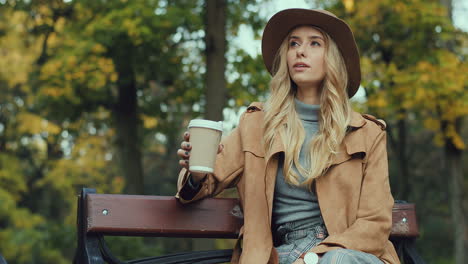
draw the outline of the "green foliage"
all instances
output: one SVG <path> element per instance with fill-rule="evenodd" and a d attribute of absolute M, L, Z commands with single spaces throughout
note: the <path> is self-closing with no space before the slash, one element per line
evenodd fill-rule
<path fill-rule="evenodd" d="M 8 194 L 14 201 L 18 201 L 22 195 L 27 189 L 26 183 L 24 177 L 23 172 L 21 168 L 21 161 L 14 156 L 9 155 L 0 153 L 0 190 L 9 190 Z M 5 202 L 6 202 L 10 199 L 6 199 Z"/>
<path fill-rule="evenodd" d="M 465 149 L 466 136 L 460 128 L 459 121 L 467 116 L 468 91 L 466 53 L 466 44 L 468 34 L 455 29 L 448 17 L 446 9 L 436 0 L 428 1 L 424 0 L 402 1 L 396 0 L 368 1 L 343 0 L 345 1 L 321 1 L 323 5 L 348 22 L 354 30 L 355 37 L 361 52 L 361 61 L 363 78 L 362 85 L 366 93 L 366 111 L 386 120 L 388 127 L 390 171 L 392 184 L 392 191 L 397 199 L 407 199 L 417 204 L 421 235 L 418 241 L 420 250 L 426 260 L 447 263 L 452 259 L 452 232 L 448 196 L 447 169 L 443 163 L 444 158 L 442 146 L 452 146 L 460 151 Z"/>
<path fill-rule="evenodd" d="M 125 0 L 100 1 L 88 0 L 61 1 L 31 1 L 11 0 L 0 4 L 0 88 L 2 95 L 0 100 L 0 251 L 10 263 L 70 263 L 75 247 L 76 195 L 82 187 L 94 187 L 98 192 L 122 193 L 127 183 L 116 159 L 118 152 L 116 120 L 121 87 L 134 83 L 137 105 L 138 147 L 142 149 L 146 189 L 153 194 L 170 195 L 175 191 L 175 178 L 179 169 L 174 151 L 178 148 L 181 132 L 189 119 L 200 115 L 203 108 L 203 82 L 205 71 L 203 18 L 205 1 Z M 229 85 L 230 97 L 242 98 L 235 107 L 253 100 L 266 90 L 266 78 L 260 58 L 252 58 L 233 47 L 231 51 L 240 56 L 240 60 L 231 63 L 230 72 L 242 72 Z M 108 238 L 110 246 L 123 260 L 191 249 L 191 240 Z M 257 34 L 264 22 L 257 14 L 259 1 L 245 0 L 228 0 L 228 39 L 236 35 L 240 24 L 251 24 Z"/>
<path fill-rule="evenodd" d="M 370 109 L 381 117 L 390 120 L 395 116 L 399 119 L 406 119 L 404 112 L 411 111 L 417 112 L 428 128 L 436 131 L 442 122 L 449 122 L 448 126 L 436 136 L 435 141 L 440 145 L 445 139 L 449 139 L 459 150 L 464 148 L 463 140 L 453 129 L 455 120 L 467 115 L 467 97 L 468 83 L 466 79 L 466 62 L 464 58 L 466 54 L 461 53 L 460 42 L 468 38 L 468 34 L 456 30 L 448 18 L 446 10 L 440 5 L 439 1 L 424 1 L 420 0 L 408 2 L 391 0 L 383 1 L 348 1 L 348 9 L 345 4 L 337 3 L 333 10 L 347 21 L 354 30 L 362 55 L 363 85 L 366 91 Z M 444 78 L 433 78 L 437 73 L 443 73 Z"/>
<path fill-rule="evenodd" d="M 96 188 L 98 192 L 122 193 L 126 184 L 117 160 L 117 133 L 115 116 L 121 87 L 132 83 L 136 86 L 138 139 L 143 153 L 142 160 L 147 192 L 166 196 L 173 194 L 178 165 L 175 150 L 179 147 L 181 132 L 191 118 L 202 115 L 205 67 L 203 18 L 205 1 L 127 0 L 20 1 L 10 0 L 0 5 L 0 116 L 0 251 L 10 263 L 71 263 L 75 246 L 76 195 L 83 186 Z M 437 0 L 326 1 L 322 4 L 350 23 L 362 54 L 363 87 L 368 101 L 359 107 L 387 121 L 390 138 L 399 141 L 398 127 L 403 121 L 407 129 L 410 176 L 407 180 L 400 177 L 398 149 L 389 148 L 393 193 L 399 193 L 401 182 L 412 186 L 410 200 L 417 202 L 422 234 L 419 246 L 426 259 L 448 264 L 452 252 L 450 238 L 450 224 L 446 183 L 441 165 L 442 151 L 426 143 L 432 140 L 438 144 L 450 142 L 460 150 L 465 149 L 466 133 L 456 127 L 456 121 L 467 115 L 467 75 L 466 52 L 467 34 L 454 29 Z M 266 20 L 257 14 L 264 3 L 257 0 L 228 0 L 227 42 L 229 47 L 227 71 L 229 106 L 235 109 L 264 98 L 268 90 L 269 75 L 264 68 L 261 56 L 254 57 L 230 44 L 242 25 L 248 25 L 258 38 Z M 132 238 L 107 238 L 111 248 L 123 260 L 192 249 L 191 240 Z M 230 248 L 232 241 L 218 241 L 216 246 Z"/>
<path fill-rule="evenodd" d="M 251 102 L 256 101 L 267 93 L 269 88 L 268 84 L 271 77 L 265 69 L 261 55 L 259 55 L 255 58 L 253 58 L 244 51 L 238 50 L 234 57 L 234 60 L 231 65 L 233 80 L 228 85 L 228 89 L 235 99 L 235 104 L 230 106 L 239 107 L 249 105 Z"/>

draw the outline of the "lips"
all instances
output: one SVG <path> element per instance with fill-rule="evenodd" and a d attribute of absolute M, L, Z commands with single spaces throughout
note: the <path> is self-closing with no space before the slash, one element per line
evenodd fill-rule
<path fill-rule="evenodd" d="M 296 74 L 297 73 L 307 72 L 310 67 L 308 64 L 302 62 L 298 62 L 293 65 L 293 70 Z"/>
<path fill-rule="evenodd" d="M 302 62 L 297 62 L 299 63 L 296 63 L 292 66 L 295 68 L 309 68 L 311 67 L 307 64 Z"/>

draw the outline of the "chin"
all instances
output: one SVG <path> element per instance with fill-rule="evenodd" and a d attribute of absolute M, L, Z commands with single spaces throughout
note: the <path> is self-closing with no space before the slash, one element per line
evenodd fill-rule
<path fill-rule="evenodd" d="M 318 82 L 318 81 L 299 79 L 295 79 L 297 80 L 293 80 L 296 85 L 301 87 L 316 86 Z"/>

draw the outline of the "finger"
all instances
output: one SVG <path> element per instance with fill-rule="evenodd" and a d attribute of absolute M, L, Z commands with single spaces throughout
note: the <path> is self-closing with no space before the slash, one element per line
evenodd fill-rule
<path fill-rule="evenodd" d="M 189 168 L 189 161 L 187 160 L 179 160 L 179 165 L 187 169 Z"/>
<path fill-rule="evenodd" d="M 219 144 L 218 149 L 218 153 L 217 151 L 218 154 L 221 153 L 224 148 L 224 145 L 223 144 Z"/>
<path fill-rule="evenodd" d="M 190 135 L 188 131 L 187 130 L 184 134 L 183 139 L 184 137 L 184 140 L 188 142 L 190 138 Z"/>
<path fill-rule="evenodd" d="M 191 150 L 191 144 L 189 142 L 185 141 L 184 140 L 181 144 L 181 148 L 184 150 Z"/>
<path fill-rule="evenodd" d="M 188 159 L 190 156 L 190 151 L 185 150 L 181 149 L 180 148 L 177 152 L 177 155 L 183 159 Z"/>

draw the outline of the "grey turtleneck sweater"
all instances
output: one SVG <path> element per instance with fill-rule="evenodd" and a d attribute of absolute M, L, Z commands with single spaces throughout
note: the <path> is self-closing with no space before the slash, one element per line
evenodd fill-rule
<path fill-rule="evenodd" d="M 317 197 L 314 192 L 310 192 L 308 186 L 293 186 L 285 182 L 283 171 L 283 166 L 284 160 L 281 158 L 279 162 L 276 180 L 273 210 L 273 224 L 280 225 L 285 223 L 309 219 L 311 221 L 304 221 L 309 224 L 321 221 L 320 217 L 321 215 Z M 299 162 L 304 168 L 308 169 L 308 162 L 306 159 L 306 154 L 309 150 L 309 143 L 318 131 L 319 127 L 318 119 L 320 107 L 319 105 L 309 105 L 295 99 L 296 109 L 305 131 L 305 138 L 300 151 Z M 300 174 L 295 166 L 292 167 L 298 174 L 302 183 L 306 179 Z"/>

